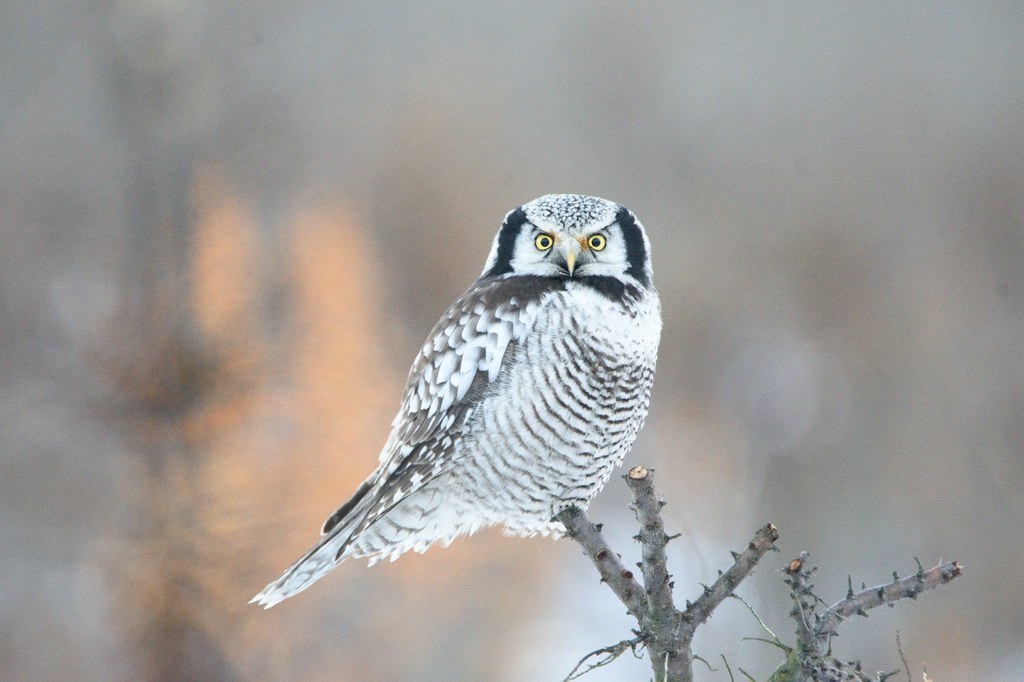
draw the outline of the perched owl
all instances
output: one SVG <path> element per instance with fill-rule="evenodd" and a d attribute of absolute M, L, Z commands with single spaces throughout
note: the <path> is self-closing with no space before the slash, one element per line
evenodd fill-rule
<path fill-rule="evenodd" d="M 423 551 L 435 541 L 447 546 L 456 537 L 496 524 L 512 535 L 559 534 L 565 529 L 552 517 L 572 505 L 585 509 L 632 445 L 647 413 L 661 329 L 660 304 L 652 279 L 650 245 L 643 228 L 628 209 L 604 199 L 580 195 L 547 195 L 509 212 L 499 230 L 480 278 L 441 317 L 413 362 L 403 399 L 376 469 L 348 500 L 323 523 L 321 541 L 252 600 L 267 608 L 305 589 L 349 556 L 393 559 L 409 550 Z"/>

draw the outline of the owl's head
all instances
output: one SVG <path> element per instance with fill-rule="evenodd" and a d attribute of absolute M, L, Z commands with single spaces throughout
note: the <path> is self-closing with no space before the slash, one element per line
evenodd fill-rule
<path fill-rule="evenodd" d="M 612 278 L 629 285 L 646 288 L 653 287 L 649 242 L 641 224 L 629 210 L 618 204 L 596 197 L 571 194 L 554 194 L 541 197 L 510 212 L 506 217 L 495 239 L 481 278 L 505 277 L 522 275 L 563 278 Z"/>

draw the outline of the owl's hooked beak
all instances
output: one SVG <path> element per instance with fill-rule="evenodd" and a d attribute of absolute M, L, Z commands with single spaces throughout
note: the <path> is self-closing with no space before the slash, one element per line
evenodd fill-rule
<path fill-rule="evenodd" d="M 565 252 L 565 260 L 569 276 L 572 277 L 575 269 L 576 263 L 577 253 L 575 245 L 569 245 Z"/>

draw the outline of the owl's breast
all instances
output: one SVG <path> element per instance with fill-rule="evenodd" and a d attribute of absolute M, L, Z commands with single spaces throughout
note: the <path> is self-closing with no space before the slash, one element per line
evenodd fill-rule
<path fill-rule="evenodd" d="M 590 287 L 570 282 L 562 294 L 563 300 L 560 305 L 546 306 L 547 319 L 539 319 L 538 323 L 547 327 L 535 330 L 537 338 L 571 335 L 583 352 L 591 354 L 606 371 L 626 370 L 630 367 L 654 365 L 660 340 L 661 328 L 660 302 L 656 293 L 651 290 L 636 298 L 611 298 Z"/>
<path fill-rule="evenodd" d="M 510 346 L 501 375 L 491 386 L 469 423 L 461 448 L 466 464 L 458 470 L 458 495 L 472 500 L 472 508 L 498 519 L 512 532 L 544 532 L 554 512 L 570 503 L 585 507 L 631 446 L 647 414 L 661 325 L 657 298 L 639 301 L 631 309 L 596 292 L 566 288 L 541 301 L 532 325 Z M 487 490 L 482 496 L 472 491 Z"/>
<path fill-rule="evenodd" d="M 526 449 L 541 452 L 555 452 L 596 456 L 628 447 L 646 415 L 661 329 L 660 306 L 654 293 L 627 306 L 584 287 L 569 287 L 552 293 L 540 305 L 533 323 L 509 351 L 507 368 L 481 407 L 483 422 L 477 425 L 491 438 L 511 438 Z"/>

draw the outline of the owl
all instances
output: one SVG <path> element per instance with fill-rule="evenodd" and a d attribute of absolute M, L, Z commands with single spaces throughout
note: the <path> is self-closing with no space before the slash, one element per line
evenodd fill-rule
<path fill-rule="evenodd" d="M 436 541 L 447 547 L 455 538 L 495 524 L 512 536 L 561 535 L 565 529 L 553 517 L 568 507 L 586 508 L 630 449 L 647 414 L 661 331 L 660 301 L 653 284 L 650 243 L 640 222 L 624 206 L 590 195 L 559 194 L 543 196 L 508 213 L 495 238 L 480 278 L 442 315 L 413 361 L 399 410 L 375 470 L 323 524 L 319 543 L 251 600 L 267 608 L 309 587 L 346 558 L 394 559 L 408 550 L 423 551 Z"/>

